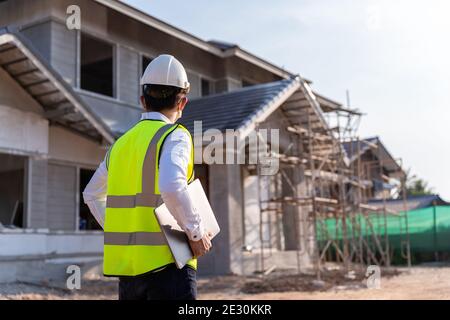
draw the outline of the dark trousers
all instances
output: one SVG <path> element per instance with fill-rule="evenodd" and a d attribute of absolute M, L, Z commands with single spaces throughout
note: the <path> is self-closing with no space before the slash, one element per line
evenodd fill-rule
<path fill-rule="evenodd" d="M 196 271 L 190 267 L 186 266 L 179 270 L 174 264 L 170 264 L 163 270 L 133 277 L 119 277 L 119 300 L 195 300 L 197 293 Z"/>

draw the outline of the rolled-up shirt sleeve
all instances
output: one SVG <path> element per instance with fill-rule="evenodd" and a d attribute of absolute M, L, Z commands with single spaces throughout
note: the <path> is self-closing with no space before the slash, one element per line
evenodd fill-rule
<path fill-rule="evenodd" d="M 189 238 L 194 241 L 200 240 L 204 235 L 205 231 L 200 217 L 194 203 L 193 203 L 187 190 L 187 174 L 192 145 L 190 136 L 183 130 L 177 129 L 166 138 L 162 147 L 159 165 L 159 190 L 163 200 L 171 214 L 173 215 L 179 225 L 185 232 Z"/>

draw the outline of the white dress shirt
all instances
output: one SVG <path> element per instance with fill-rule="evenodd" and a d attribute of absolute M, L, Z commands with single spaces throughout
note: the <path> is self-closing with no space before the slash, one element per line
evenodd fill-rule
<path fill-rule="evenodd" d="M 201 219 L 187 191 L 187 173 L 188 163 L 190 159 L 191 145 L 191 139 L 185 131 L 180 129 L 176 129 L 167 137 L 162 147 L 159 165 L 159 188 L 163 201 L 180 226 L 191 240 L 196 241 L 202 238 L 205 232 Z M 103 228 L 106 205 L 107 187 L 107 168 L 104 160 L 98 168 L 83 192 L 83 197 L 91 212 Z M 142 114 L 141 120 L 149 119 L 165 121 L 167 123 L 172 123 L 166 116 L 158 112 L 147 112 Z"/>

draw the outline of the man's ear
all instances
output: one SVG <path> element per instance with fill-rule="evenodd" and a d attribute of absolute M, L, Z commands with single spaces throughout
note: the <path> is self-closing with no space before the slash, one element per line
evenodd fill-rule
<path fill-rule="evenodd" d="M 181 99 L 180 100 L 180 101 L 178 105 L 178 108 L 177 109 L 181 111 L 184 109 L 187 103 L 187 97 L 185 96 Z"/>
<path fill-rule="evenodd" d="M 148 110 L 147 105 L 146 107 L 146 102 L 144 97 L 143 94 L 140 98 L 140 101 L 142 106 L 144 110 Z"/>

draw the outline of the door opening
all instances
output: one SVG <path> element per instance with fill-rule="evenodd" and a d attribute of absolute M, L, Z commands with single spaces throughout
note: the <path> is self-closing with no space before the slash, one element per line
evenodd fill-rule
<path fill-rule="evenodd" d="M 89 182 L 95 171 L 87 169 L 80 169 L 79 188 L 79 193 L 80 191 L 79 197 L 80 201 L 79 202 L 79 230 L 102 230 L 101 226 L 97 222 L 93 216 L 90 212 L 89 207 L 84 203 L 82 193 L 86 186 Z"/>
<path fill-rule="evenodd" d="M 17 228 L 24 228 L 24 189 L 26 157 L 22 156 L 6 154 L 0 154 L 0 223 L 6 227 Z"/>

